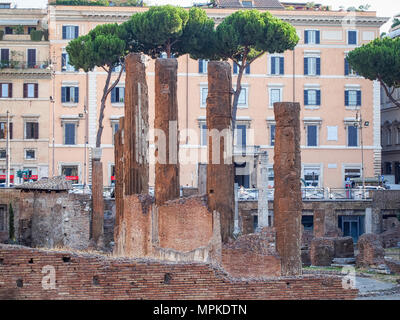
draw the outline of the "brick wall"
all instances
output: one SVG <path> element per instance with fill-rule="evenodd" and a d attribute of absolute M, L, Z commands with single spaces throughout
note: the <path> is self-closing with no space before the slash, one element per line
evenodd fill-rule
<path fill-rule="evenodd" d="M 298 277 L 292 277 L 261 279 L 234 279 L 230 277 L 222 270 L 207 264 L 195 263 L 162 263 L 157 261 L 114 258 L 85 254 L 41 250 L 24 247 L 5 245 L 0 245 L 0 299 L 355 299 L 358 290 L 346 290 L 342 288 L 341 278 L 334 276 L 324 276 L 306 275 Z M 42 282 L 44 276 L 48 276 L 49 272 L 42 273 L 44 266 L 53 266 L 55 270 L 56 289 L 43 289 Z"/>

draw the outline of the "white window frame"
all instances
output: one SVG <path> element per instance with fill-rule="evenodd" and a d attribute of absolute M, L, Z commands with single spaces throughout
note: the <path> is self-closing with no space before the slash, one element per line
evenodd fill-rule
<path fill-rule="evenodd" d="M 200 87 L 200 108 L 206 108 L 206 101 L 208 93 L 208 86 L 206 85 L 201 84 Z M 203 91 L 206 90 L 207 90 L 207 94 L 204 100 L 204 104 L 203 101 Z"/>
<path fill-rule="evenodd" d="M 75 39 L 75 27 L 78 27 L 79 29 L 79 25 L 72 25 L 66 24 L 68 25 L 62 25 L 62 27 L 66 27 L 66 38 L 62 40 L 70 40 Z M 71 38 L 67 36 L 71 33 L 68 31 L 72 28 L 70 27 L 73 27 L 73 34 Z M 78 35 L 79 37 L 79 34 Z"/>
<path fill-rule="evenodd" d="M 247 84 L 242 84 L 241 86 L 241 90 L 238 101 L 238 109 L 243 109 L 248 108 L 249 90 L 249 85 Z M 245 101 L 244 103 L 240 103 L 240 98 L 244 93 L 245 95 Z M 236 86 L 234 88 L 236 91 Z"/>
<path fill-rule="evenodd" d="M 318 172 L 318 185 L 314 187 L 318 188 L 322 186 L 323 184 L 323 165 L 319 163 L 316 164 L 302 164 L 302 171 L 301 176 L 304 181 L 306 181 L 305 179 L 305 175 L 306 171 L 308 171 L 313 170 Z"/>
<path fill-rule="evenodd" d="M 284 58 L 284 55 L 282 54 L 277 54 L 273 53 L 275 54 L 271 54 L 268 59 L 268 67 L 269 75 L 274 76 L 282 76 L 282 74 L 280 74 L 280 59 L 275 60 L 278 61 L 275 66 L 275 72 L 276 73 L 272 73 L 272 58 Z M 276 65 L 278 65 L 278 69 L 276 66 Z"/>
<path fill-rule="evenodd" d="M 303 31 L 305 31 L 309 32 L 308 35 L 309 35 L 308 39 L 308 43 L 306 43 L 304 44 L 315 45 L 317 44 L 316 41 L 316 37 L 317 31 L 320 31 L 316 29 L 306 29 Z M 313 41 L 310 41 L 310 34 L 311 34 L 310 32 L 313 32 L 314 36 Z"/>
<path fill-rule="evenodd" d="M 37 149 L 35 148 L 25 148 L 24 151 L 24 160 L 31 161 L 33 160 L 37 160 Z M 34 151 L 34 158 L 28 158 L 27 155 L 27 151 Z"/>
<path fill-rule="evenodd" d="M 283 100 L 283 84 L 269 84 L 268 87 L 268 106 L 271 110 L 273 108 L 273 104 L 271 102 L 272 94 L 272 90 L 274 90 L 276 89 L 280 91 L 280 98 L 279 96 L 280 101 L 275 101 L 278 102 L 282 102 Z"/>

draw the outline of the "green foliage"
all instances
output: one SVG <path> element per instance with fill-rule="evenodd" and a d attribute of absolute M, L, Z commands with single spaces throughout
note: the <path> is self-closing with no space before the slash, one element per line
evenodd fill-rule
<path fill-rule="evenodd" d="M 245 61 L 249 63 L 265 52 L 277 53 L 281 53 L 287 50 L 293 50 L 299 40 L 295 28 L 291 25 L 273 16 L 268 12 L 261 13 L 257 10 L 244 10 L 235 12 L 226 18 L 216 27 L 216 39 L 215 43 L 218 54 L 222 59 L 226 59 L 230 58 L 236 62 Z"/>
<path fill-rule="evenodd" d="M 381 38 L 383 39 L 378 38 L 371 42 L 353 50 L 347 56 L 348 61 L 353 70 L 362 76 L 370 80 L 374 80 L 378 79 L 389 87 L 400 87 L 400 38 L 392 39 L 388 37 Z"/>
<path fill-rule="evenodd" d="M 140 51 L 153 57 L 158 57 L 163 52 L 167 52 L 169 58 L 173 53 L 176 57 L 181 54 L 177 49 L 177 43 L 183 35 L 184 29 L 189 19 L 189 14 L 185 9 L 168 5 L 163 6 L 156 6 L 152 7 L 146 12 L 134 14 L 128 21 L 123 24 L 125 31 L 124 35 L 128 42 L 131 51 Z"/>
<path fill-rule="evenodd" d="M 30 37 L 32 41 L 41 41 L 41 40 L 43 36 L 43 31 L 41 30 L 32 30 L 30 33 Z"/>
<path fill-rule="evenodd" d="M 119 37 L 119 25 L 115 23 L 113 24 L 108 24 L 98 25 L 87 34 L 79 37 L 70 41 L 66 49 L 69 55 L 69 63 L 77 69 L 82 69 L 86 72 L 94 69 L 97 65 L 98 67 L 107 66 L 111 68 L 119 64 L 124 57 L 126 48 L 125 41 Z"/>
<path fill-rule="evenodd" d="M 141 0 L 114 0 L 112 5 L 124 7 L 125 6 L 143 6 L 143 1 Z"/>
<path fill-rule="evenodd" d="M 396 18 L 395 19 L 394 17 L 393 22 L 391 26 L 391 28 L 393 28 L 399 25 L 400 25 L 400 19 Z"/>
<path fill-rule="evenodd" d="M 54 2 L 50 3 L 50 5 L 63 5 L 82 6 L 109 6 L 109 2 L 106 0 L 96 0 L 92 1 L 88 0 L 57 0 Z"/>
<path fill-rule="evenodd" d="M 14 214 L 12 205 L 10 202 L 9 209 L 9 239 L 13 241 L 15 240 L 15 235 L 14 218 Z"/>
<path fill-rule="evenodd" d="M 19 34 L 24 34 L 24 27 L 21 25 L 19 25 L 14 28 L 15 32 L 15 33 L 21 35 Z"/>

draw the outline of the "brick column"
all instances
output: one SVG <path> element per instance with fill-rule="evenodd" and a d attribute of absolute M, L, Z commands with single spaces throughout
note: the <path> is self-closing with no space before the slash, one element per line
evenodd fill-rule
<path fill-rule="evenodd" d="M 103 235 L 104 231 L 103 229 L 104 221 L 104 210 L 103 187 L 103 177 L 102 162 L 100 161 L 101 155 L 101 148 L 99 154 L 95 151 L 93 152 L 92 165 L 92 221 L 91 225 L 92 227 L 91 238 L 94 246 L 98 247 L 102 246 Z"/>
<path fill-rule="evenodd" d="M 210 211 L 216 210 L 220 213 L 221 229 L 222 242 L 226 243 L 233 233 L 234 217 L 234 168 L 232 156 L 233 145 L 231 128 L 232 122 L 231 87 L 232 89 L 231 68 L 227 62 L 217 62 L 213 61 L 208 63 L 208 85 L 207 110 L 207 127 L 209 131 L 208 144 L 207 186 L 208 204 Z"/>
<path fill-rule="evenodd" d="M 300 129 L 300 107 L 299 103 L 282 102 L 274 104 L 274 109 L 276 124 L 276 131 L 274 153 L 274 168 L 275 182 L 274 209 L 276 234 L 276 244 L 277 250 L 281 257 L 282 269 L 282 275 L 287 276 L 301 274 L 301 215 L 302 207 L 301 184 Z"/>
<path fill-rule="evenodd" d="M 115 134 L 114 138 L 115 176 L 115 192 L 114 190 L 115 197 L 115 201 L 116 213 L 114 231 L 114 239 L 118 239 L 119 231 L 119 227 L 122 221 L 123 217 L 123 207 L 124 199 L 123 201 L 124 193 L 124 174 L 123 159 L 124 155 L 123 142 L 124 119 L 122 116 L 119 121 L 119 130 Z M 117 244 L 117 242 L 114 243 Z"/>
<path fill-rule="evenodd" d="M 325 231 L 325 210 L 323 209 L 314 209 L 314 213 L 313 217 L 314 221 L 313 226 L 314 224 L 314 237 L 324 237 L 326 232 Z"/>
<path fill-rule="evenodd" d="M 156 131 L 156 143 L 157 145 L 155 153 L 156 158 L 155 171 L 155 200 L 157 205 L 162 205 L 165 201 L 179 198 L 180 194 L 179 168 L 178 157 L 179 144 L 178 143 L 178 114 L 177 91 L 177 68 L 178 64 L 176 59 L 156 59 L 155 66 L 155 112 L 154 127 Z M 163 138 L 157 134 L 157 131 L 161 132 Z"/>
<path fill-rule="evenodd" d="M 125 84 L 125 96 L 124 139 L 124 159 L 125 163 L 124 170 L 124 191 L 126 195 L 148 193 L 149 170 L 148 155 L 148 143 L 147 138 L 149 126 L 148 117 L 148 89 L 146 79 L 146 72 L 144 63 L 142 61 L 142 54 L 132 53 L 125 58 L 126 77 Z"/>

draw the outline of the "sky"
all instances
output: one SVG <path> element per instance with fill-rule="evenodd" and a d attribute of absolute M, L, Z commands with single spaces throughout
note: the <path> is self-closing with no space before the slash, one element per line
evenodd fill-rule
<path fill-rule="evenodd" d="M 381 17 L 390 17 L 391 19 L 381 28 L 381 32 L 387 32 L 390 27 L 392 19 L 394 15 L 400 14 L 400 0 L 328 0 L 314 0 L 315 3 L 319 3 L 325 5 L 330 5 L 333 10 L 338 10 L 340 6 L 344 6 L 346 8 L 352 6 L 357 7 L 360 5 L 370 4 L 371 6 L 369 10 L 373 11 L 377 11 L 377 15 Z M 47 3 L 47 0 L 0 0 L 0 2 L 10 2 L 17 3 L 17 6 L 21 8 L 38 7 L 45 7 Z M 203 3 L 208 1 L 206 0 L 146 0 L 143 2 L 150 4 L 166 4 L 168 3 L 183 6 L 190 6 L 194 2 L 199 2 Z M 294 0 L 286 0 L 289 2 L 297 2 Z M 308 2 L 308 0 L 297 1 L 298 2 Z"/>

